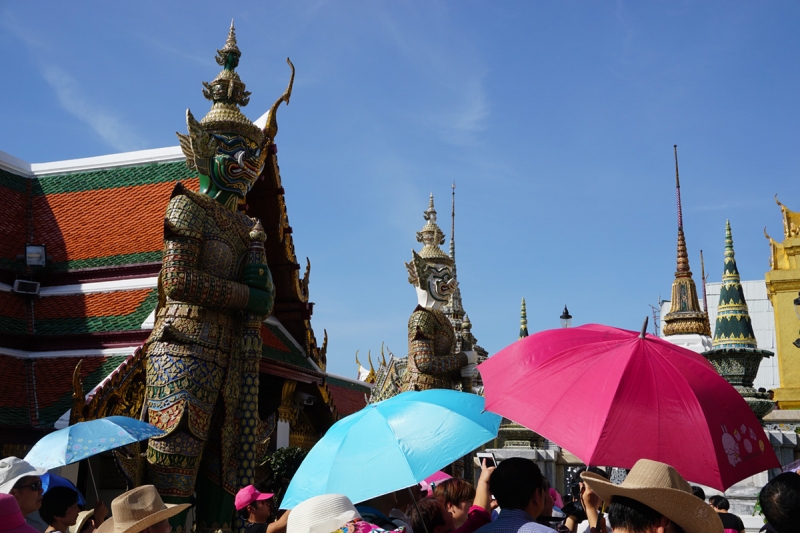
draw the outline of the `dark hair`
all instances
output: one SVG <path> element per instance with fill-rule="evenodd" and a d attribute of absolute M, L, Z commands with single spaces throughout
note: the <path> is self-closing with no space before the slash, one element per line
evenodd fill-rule
<path fill-rule="evenodd" d="M 475 498 L 476 492 L 475 488 L 468 482 L 462 479 L 456 478 L 451 478 L 443 481 L 434 487 L 433 495 L 447 510 L 447 505 L 450 504 L 457 506 L 466 501 L 472 502 Z"/>
<path fill-rule="evenodd" d="M 412 506 L 409 516 L 409 524 L 412 530 L 420 533 L 425 532 L 427 527 L 428 533 L 432 533 L 437 526 L 446 525 L 444 515 L 445 509 L 439 501 L 432 497 L 427 497 L 417 502 L 416 506 Z"/>
<path fill-rule="evenodd" d="M 703 489 L 701 487 L 692 485 L 694 486 L 691 486 L 692 492 L 694 495 L 701 499 L 705 501 L 705 493 Z"/>
<path fill-rule="evenodd" d="M 39 513 L 43 521 L 50 525 L 54 522 L 55 517 L 64 517 L 68 508 L 74 505 L 78 502 L 78 493 L 70 487 L 58 486 L 50 488 L 43 496 L 42 503 Z"/>
<path fill-rule="evenodd" d="M 710 505 L 718 509 L 726 511 L 729 510 L 730 506 L 729 501 L 724 497 L 720 495 L 714 495 L 709 497 L 708 501 Z"/>
<path fill-rule="evenodd" d="M 780 533 L 788 533 L 796 530 L 797 525 L 800 521 L 800 475 L 793 472 L 786 472 L 775 477 L 760 490 L 759 500 L 764 516 L 772 527 Z"/>
<path fill-rule="evenodd" d="M 657 511 L 646 505 L 630 498 L 619 496 L 613 496 L 608 509 L 609 523 L 612 529 L 620 528 L 633 533 L 645 532 L 660 521 L 663 515 Z M 674 530 L 677 533 L 683 533 L 683 529 L 677 524 L 673 522 Z"/>
<path fill-rule="evenodd" d="M 501 509 L 525 509 L 528 505 L 536 490 L 544 490 L 544 479 L 537 465 L 531 460 L 518 457 L 502 460 L 489 479 L 490 489 Z"/>

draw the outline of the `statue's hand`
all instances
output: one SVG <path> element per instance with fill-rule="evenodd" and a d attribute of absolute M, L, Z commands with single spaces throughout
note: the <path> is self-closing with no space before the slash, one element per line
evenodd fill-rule
<path fill-rule="evenodd" d="M 249 295 L 247 304 L 245 309 L 258 315 L 265 316 L 271 312 L 273 305 L 273 293 L 251 287 L 249 290 Z"/>
<path fill-rule="evenodd" d="M 478 355 L 474 350 L 469 350 L 464 352 L 464 353 L 467 357 L 467 361 L 469 365 L 473 365 L 477 364 L 478 360 L 477 361 Z"/>
<path fill-rule="evenodd" d="M 274 289 L 273 282 L 270 270 L 266 264 L 249 264 L 244 267 L 242 282 L 252 288 L 268 292 L 272 295 L 274 295 Z"/>

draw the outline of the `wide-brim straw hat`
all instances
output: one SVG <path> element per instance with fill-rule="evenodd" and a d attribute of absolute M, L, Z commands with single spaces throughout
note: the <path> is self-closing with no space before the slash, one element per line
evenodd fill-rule
<path fill-rule="evenodd" d="M 350 499 L 346 496 L 339 494 L 327 494 L 311 498 L 297 505 L 290 512 L 287 525 L 287 533 L 332 533 L 351 520 L 361 517 Z"/>
<path fill-rule="evenodd" d="M 75 525 L 69 526 L 69 533 L 80 533 L 81 530 L 88 521 L 91 520 L 94 514 L 94 509 L 79 512 Z"/>
<path fill-rule="evenodd" d="M 607 503 L 611 503 L 614 496 L 627 497 L 650 507 L 678 525 L 687 533 L 723 533 L 722 523 L 717 513 L 707 504 L 694 495 L 688 482 L 672 467 L 663 463 L 641 458 L 632 468 L 623 482 L 619 486 L 596 474 L 589 472 L 581 472 L 581 477 L 588 487 Z"/>
<path fill-rule="evenodd" d="M 145 485 L 133 489 L 119 496 L 113 500 L 111 505 L 112 517 L 108 519 L 97 529 L 97 533 L 138 533 L 149 527 L 174 516 L 188 508 L 191 504 L 165 504 L 155 487 L 151 485 Z"/>

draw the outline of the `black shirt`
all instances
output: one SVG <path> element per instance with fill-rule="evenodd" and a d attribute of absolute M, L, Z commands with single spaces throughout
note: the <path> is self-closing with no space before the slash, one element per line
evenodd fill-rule
<path fill-rule="evenodd" d="M 724 530 L 732 529 L 738 532 L 744 530 L 745 528 L 741 519 L 736 515 L 728 512 L 722 513 L 717 512 L 722 522 Z"/>
<path fill-rule="evenodd" d="M 252 523 L 248 522 L 245 527 L 245 533 L 267 533 L 267 523 Z"/>

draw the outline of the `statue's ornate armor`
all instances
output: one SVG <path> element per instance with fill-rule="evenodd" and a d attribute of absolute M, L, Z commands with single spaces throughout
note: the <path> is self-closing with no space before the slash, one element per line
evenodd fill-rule
<path fill-rule="evenodd" d="M 448 318 L 440 311 L 418 305 L 408 321 L 409 349 L 408 362 L 403 384 L 403 391 L 414 390 L 425 390 L 437 388 L 452 389 L 461 381 L 460 369 L 467 364 L 467 357 L 464 353 L 452 354 L 456 341 L 454 330 Z"/>
<path fill-rule="evenodd" d="M 230 492 L 236 490 L 236 460 L 238 421 L 234 418 L 239 399 L 241 376 L 242 312 L 248 301 L 248 287 L 239 281 L 254 221 L 243 214 L 230 211 L 208 196 L 187 190 L 178 184 L 167 207 L 162 271 L 159 280 L 160 301 L 153 331 L 147 342 L 147 379 L 146 408 L 149 422 L 166 432 L 165 436 L 150 440 L 147 452 L 150 481 L 158 487 L 162 495 L 188 496 L 192 494 L 206 442 L 210 438 L 218 441 L 213 450 L 220 452 L 204 459 L 209 476 Z"/>

